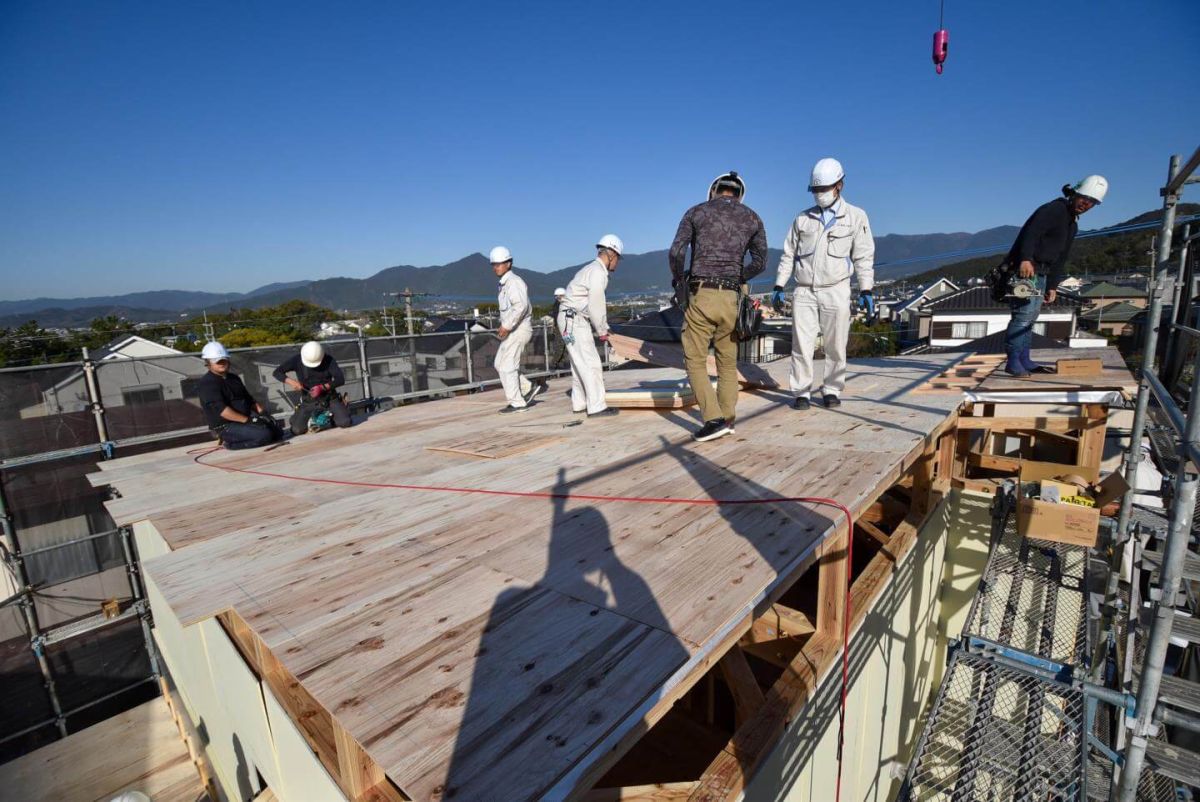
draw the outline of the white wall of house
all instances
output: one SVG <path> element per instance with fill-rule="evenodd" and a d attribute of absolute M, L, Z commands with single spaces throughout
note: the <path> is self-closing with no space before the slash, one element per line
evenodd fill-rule
<path fill-rule="evenodd" d="M 985 312 L 946 314 L 935 314 L 932 318 L 933 325 L 948 323 L 955 324 L 955 337 L 931 337 L 930 345 L 935 347 L 958 346 L 979 338 L 1005 330 L 1010 319 L 1010 313 L 998 311 L 992 312 Z M 1044 312 L 1038 315 L 1035 331 L 1044 333 L 1037 324 L 1043 324 L 1049 322 L 1070 322 L 1074 320 L 1074 312 Z"/>

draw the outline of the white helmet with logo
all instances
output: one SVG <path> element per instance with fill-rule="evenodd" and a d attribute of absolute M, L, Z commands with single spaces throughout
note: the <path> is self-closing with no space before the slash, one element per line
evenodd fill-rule
<path fill-rule="evenodd" d="M 213 341 L 205 344 L 201 353 L 202 358 L 207 361 L 212 361 L 230 358 L 227 349 L 219 341 Z"/>
<path fill-rule="evenodd" d="M 1108 190 L 1108 182 L 1103 176 L 1097 175 L 1089 175 L 1072 187 L 1074 193 L 1088 198 L 1094 201 L 1098 204 L 1102 203 Z"/>
<path fill-rule="evenodd" d="M 808 190 L 812 192 L 818 187 L 826 187 L 835 185 L 844 178 L 844 171 L 840 162 L 836 159 L 827 157 L 819 160 L 812 169 Z"/>
<path fill-rule="evenodd" d="M 313 341 L 309 341 L 303 345 L 300 352 L 301 361 L 307 368 L 317 368 L 321 363 L 325 354 L 323 347 L 319 342 Z"/>
<path fill-rule="evenodd" d="M 618 256 L 623 255 L 624 246 L 622 240 L 614 234 L 605 234 L 596 244 L 596 248 L 607 248 L 615 252 Z"/>
<path fill-rule="evenodd" d="M 508 248 L 501 246 L 496 246 L 490 250 L 489 260 L 491 264 L 500 264 L 505 262 L 512 261 L 512 256 Z"/>

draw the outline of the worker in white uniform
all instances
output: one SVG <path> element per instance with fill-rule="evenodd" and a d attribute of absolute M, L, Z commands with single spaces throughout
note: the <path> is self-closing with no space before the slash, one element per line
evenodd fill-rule
<path fill-rule="evenodd" d="M 794 410 L 808 410 L 813 389 L 813 356 L 817 334 L 821 333 L 825 355 L 822 395 L 826 408 L 837 406 L 845 386 L 846 354 L 851 318 L 851 276 L 857 275 L 859 290 L 858 304 L 872 317 L 874 313 L 873 283 L 875 246 L 866 212 L 843 199 L 844 170 L 835 158 L 822 158 L 812 169 L 809 189 L 816 203 L 795 219 L 787 234 L 771 300 L 777 310 L 782 310 L 785 300 L 784 289 L 790 277 L 795 277 L 796 285 L 792 298 L 793 332 L 790 381 Z"/>
<path fill-rule="evenodd" d="M 558 321 L 570 360 L 572 373 L 571 403 L 574 412 L 580 414 L 587 412 L 589 418 L 615 416 L 619 411 L 607 406 L 601 359 L 595 345 L 594 336 L 603 343 L 607 342 L 609 332 L 607 319 L 605 291 L 607 287 L 610 273 L 616 269 L 624 250 L 622 241 L 616 235 L 606 234 L 597 243 L 597 258 L 579 270 L 565 289 L 566 293 L 561 303 Z"/>
<path fill-rule="evenodd" d="M 531 305 L 526 282 L 512 271 L 513 258 L 509 250 L 501 245 L 491 249 L 489 258 L 494 272 L 499 280 L 498 302 L 500 319 L 500 327 L 497 333 L 501 343 L 495 358 L 494 364 L 507 400 L 507 406 L 499 411 L 504 414 L 526 411 L 533 398 L 545 385 L 530 382 L 520 374 L 521 360 L 526 346 L 532 339 Z"/>

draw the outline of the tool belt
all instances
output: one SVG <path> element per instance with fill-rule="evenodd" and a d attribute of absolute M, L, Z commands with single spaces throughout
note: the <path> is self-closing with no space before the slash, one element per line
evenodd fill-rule
<path fill-rule="evenodd" d="M 564 344 L 569 345 L 574 344 L 575 340 L 574 333 L 575 318 L 577 313 L 575 309 L 569 308 L 565 308 L 560 311 L 564 320 L 561 332 Z"/>
<path fill-rule="evenodd" d="M 693 293 L 703 288 L 708 288 L 738 292 L 741 292 L 741 283 L 740 279 L 729 277 L 691 277 L 688 283 L 689 288 Z"/>

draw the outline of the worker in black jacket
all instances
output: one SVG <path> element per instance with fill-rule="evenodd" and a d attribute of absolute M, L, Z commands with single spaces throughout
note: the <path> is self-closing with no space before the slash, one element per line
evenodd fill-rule
<path fill-rule="evenodd" d="M 1011 317 L 1005 334 L 1006 372 L 1014 377 L 1025 377 L 1031 374 L 1052 372 L 1052 368 L 1033 362 L 1030 351 L 1034 325 L 1043 303 L 1054 303 L 1073 241 L 1078 231 L 1078 217 L 1103 201 L 1108 187 L 1107 179 L 1098 175 L 1091 175 L 1075 185 L 1063 187 L 1063 198 L 1053 200 L 1039 207 L 1024 224 L 1007 257 L 1007 263 L 1020 279 L 1033 280 L 1038 291 L 1028 298 L 1010 299 Z"/>
<path fill-rule="evenodd" d="M 231 372 L 228 352 L 222 344 L 216 341 L 205 344 L 201 355 L 208 371 L 196 383 L 198 398 L 210 429 L 227 449 L 240 449 L 264 446 L 282 439 L 283 433 L 261 403 L 252 397 L 239 376 Z"/>
<path fill-rule="evenodd" d="M 691 208 L 684 214 L 669 252 L 669 261 L 677 302 L 685 306 L 682 339 L 688 379 L 699 405 L 704 424 L 693 436 L 696 441 L 708 441 L 734 433 L 733 422 L 739 389 L 735 332 L 741 286 L 765 270 L 768 248 L 764 226 L 758 214 L 744 204 L 746 183 L 735 171 L 717 177 L 710 186 L 708 200 Z M 713 392 L 707 367 L 710 344 L 714 351 L 718 375 L 717 392 Z M 751 257 L 751 265 L 744 265 L 747 252 Z M 685 265 L 690 248 L 690 269 Z"/>
<path fill-rule="evenodd" d="M 345 429 L 351 425 L 351 418 L 348 408 L 335 390 L 345 383 L 344 373 L 332 355 L 326 353 L 322 345 L 314 340 L 304 344 L 299 352 L 278 366 L 273 373 L 274 378 L 300 393 L 301 397 L 289 423 L 293 434 L 299 435 L 308 431 L 310 418 L 316 413 L 326 410 L 331 414 L 334 426 Z M 287 373 L 295 373 L 295 378 L 289 377 Z"/>

